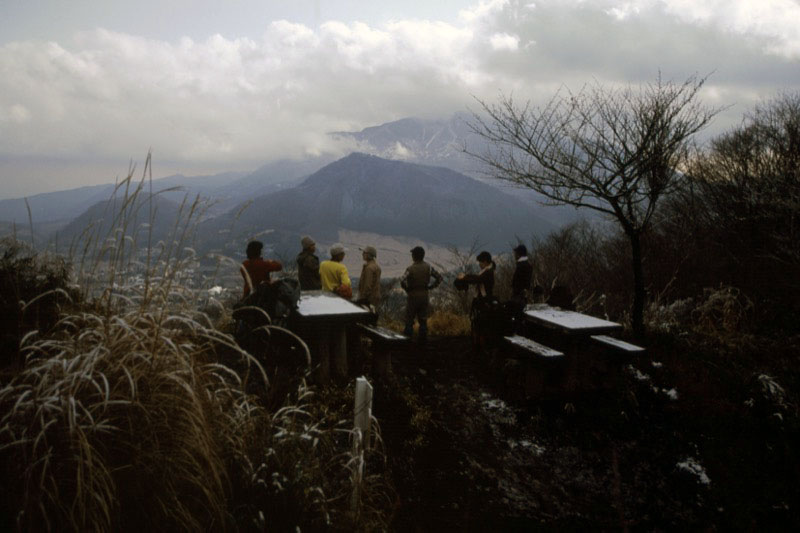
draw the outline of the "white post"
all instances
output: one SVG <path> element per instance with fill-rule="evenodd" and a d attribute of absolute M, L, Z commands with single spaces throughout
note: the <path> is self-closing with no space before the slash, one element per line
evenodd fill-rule
<path fill-rule="evenodd" d="M 356 379 L 354 417 L 354 426 L 360 429 L 362 435 L 365 448 L 369 448 L 370 438 L 370 429 L 373 388 L 365 376 Z"/>
<path fill-rule="evenodd" d="M 364 472 L 364 450 L 369 447 L 370 428 L 373 388 L 366 378 L 362 376 L 356 379 L 354 414 L 354 430 L 353 451 L 355 464 L 353 466 L 353 491 L 351 497 L 351 509 L 354 514 L 358 515 L 360 502 L 361 488 Z"/>

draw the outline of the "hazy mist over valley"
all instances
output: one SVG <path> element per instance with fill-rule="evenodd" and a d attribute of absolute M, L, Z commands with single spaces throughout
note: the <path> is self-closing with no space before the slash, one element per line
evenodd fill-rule
<path fill-rule="evenodd" d="M 467 114 L 458 114 L 445 121 L 408 118 L 355 132 L 332 132 L 334 139 L 353 141 L 359 151 L 339 159 L 329 154 L 294 160 L 278 160 L 264 165 L 250 173 L 230 172 L 207 176 L 176 176 L 143 181 L 143 193 L 156 195 L 152 242 L 166 238 L 179 214 L 179 204 L 201 198 L 203 206 L 198 235 L 192 243 L 198 253 L 216 252 L 235 257 L 242 255 L 242 243 L 257 236 L 266 242 L 271 252 L 287 258 L 295 253 L 300 236 L 311 233 L 323 247 L 355 234 L 370 235 L 371 242 L 353 243 L 354 250 L 369 243 L 389 254 L 406 255 L 412 245 L 422 244 L 446 256 L 448 248 L 478 244 L 496 251 L 506 251 L 518 241 L 527 242 L 579 217 L 573 208 L 545 207 L 536 202 L 536 195 L 526 190 L 507 187 L 476 172 L 476 161 L 464 152 L 465 146 L 486 148 L 485 143 L 470 132 Z M 80 248 L 81 234 L 89 227 L 102 236 L 110 225 L 125 191 L 108 184 L 35 195 L 28 198 L 0 200 L 0 220 L 7 222 L 4 234 L 16 230 L 22 236 L 30 232 L 29 213 L 33 222 L 34 242 L 66 250 L 70 245 Z M 143 196 L 136 207 L 139 225 L 147 220 L 151 207 Z M 359 253 L 352 253 L 350 260 L 357 266 Z M 141 181 L 141 174 L 135 174 L 134 181 Z"/>

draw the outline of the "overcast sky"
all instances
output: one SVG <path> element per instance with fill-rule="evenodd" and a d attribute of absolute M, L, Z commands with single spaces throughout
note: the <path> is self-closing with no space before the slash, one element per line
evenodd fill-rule
<path fill-rule="evenodd" d="M 360 129 L 409 116 L 434 118 L 476 108 L 474 97 L 492 101 L 502 92 L 538 102 L 548 98 L 563 84 L 575 90 L 594 79 L 606 84 L 643 83 L 662 77 L 678 81 L 713 72 L 701 96 L 707 104 L 733 106 L 715 121 L 711 134 L 736 125 L 752 106 L 783 91 L 800 91 L 800 0 L 193 0 L 69 0 L 0 0 L 0 199 L 89 184 L 111 182 L 152 150 L 155 177 L 179 172 L 190 175 L 229 170 L 252 170 L 271 159 L 335 150 L 325 132 Z"/>

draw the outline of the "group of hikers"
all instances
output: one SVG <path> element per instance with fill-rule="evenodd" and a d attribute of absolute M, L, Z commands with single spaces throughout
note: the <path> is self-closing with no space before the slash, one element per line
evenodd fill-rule
<path fill-rule="evenodd" d="M 309 236 L 303 236 L 300 241 L 302 248 L 296 259 L 299 290 L 319 290 L 332 292 L 348 300 L 353 300 L 353 290 L 347 267 L 342 263 L 347 250 L 340 244 L 334 244 L 329 249 L 330 259 L 321 262 L 316 254 L 316 242 Z M 400 280 L 400 285 L 407 295 L 404 334 L 411 338 L 415 321 L 419 324 L 418 341 L 424 343 L 427 339 L 427 323 L 430 308 L 429 291 L 440 285 L 443 279 L 441 274 L 424 260 L 425 252 L 423 247 L 417 246 L 410 250 L 412 262 L 406 269 Z M 475 320 L 489 307 L 497 304 L 494 294 L 496 264 L 488 251 L 482 251 L 476 257 L 480 271 L 476 274 L 459 273 L 455 281 L 455 288 L 464 290 L 474 285 L 477 292 L 472 304 L 473 328 L 481 329 L 480 320 Z M 251 241 L 246 248 L 247 257 L 240 269 L 244 281 L 243 300 L 261 287 L 270 285 L 270 273 L 283 270 L 282 262 L 262 258 L 263 242 Z M 363 263 L 354 303 L 366 307 L 377 317 L 377 308 L 381 300 L 381 268 L 377 262 L 377 251 L 372 245 L 361 248 Z M 513 249 L 515 268 L 511 283 L 512 295 L 510 300 L 504 304 L 504 308 L 513 315 L 522 312 L 528 300 L 533 270 L 524 245 L 520 244 Z"/>

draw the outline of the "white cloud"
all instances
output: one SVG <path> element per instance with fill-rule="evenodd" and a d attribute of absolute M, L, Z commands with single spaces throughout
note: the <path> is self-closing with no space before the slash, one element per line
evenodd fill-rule
<path fill-rule="evenodd" d="M 519 47 L 519 37 L 507 34 L 508 33 L 497 33 L 492 35 L 489 40 L 493 50 L 499 51 L 503 50 L 512 51 L 516 51 Z"/>
<path fill-rule="evenodd" d="M 5 109 L 0 108 L 0 123 L 5 122 L 18 125 L 26 123 L 30 120 L 30 112 L 25 106 L 18 104 L 14 104 Z"/>
<path fill-rule="evenodd" d="M 456 23 L 414 19 L 395 20 L 379 26 L 330 20 L 315 28 L 287 21 L 271 21 L 258 38 L 213 35 L 201 41 L 183 37 L 171 42 L 101 29 L 77 34 L 72 42 L 13 42 L 0 48 L 0 156 L 69 156 L 126 162 L 152 148 L 157 159 L 210 164 L 223 168 L 252 168 L 268 159 L 336 149 L 325 132 L 360 128 L 408 116 L 445 115 L 474 105 L 473 95 L 490 100 L 500 91 L 513 92 L 521 98 L 545 99 L 563 84 L 577 88 L 593 78 L 609 83 L 650 81 L 660 69 L 667 78 L 683 79 L 691 74 L 715 71 L 706 95 L 712 103 L 741 105 L 730 112 L 731 123 L 755 101 L 779 89 L 799 87 L 800 5 L 789 0 L 729 1 L 649 0 L 536 0 L 484 0 L 461 12 Z"/>
<path fill-rule="evenodd" d="M 770 42 L 766 47 L 769 52 L 795 59 L 800 58 L 800 4 L 795 0 L 706 0 L 702 2 L 695 2 L 691 0 L 665 0 L 668 11 L 685 19 L 716 26 L 743 35 L 754 35 L 768 38 Z"/>
<path fill-rule="evenodd" d="M 485 19 L 490 17 L 509 5 L 509 0 L 481 0 L 473 7 L 459 11 L 459 18 L 467 24 L 473 24 L 478 23 Z"/>
<path fill-rule="evenodd" d="M 795 0 L 634 0 L 624 1 L 600 0 L 600 3 L 608 5 L 607 11 L 621 21 L 642 13 L 652 12 L 662 9 L 668 14 L 688 23 L 703 25 L 745 36 L 754 36 L 769 39 L 766 48 L 768 52 L 792 58 L 800 58 L 800 4 Z"/>
<path fill-rule="evenodd" d="M 639 13 L 640 10 L 638 6 L 631 2 L 627 2 L 620 5 L 614 6 L 607 9 L 606 12 L 611 15 L 618 20 L 623 21 Z"/>

